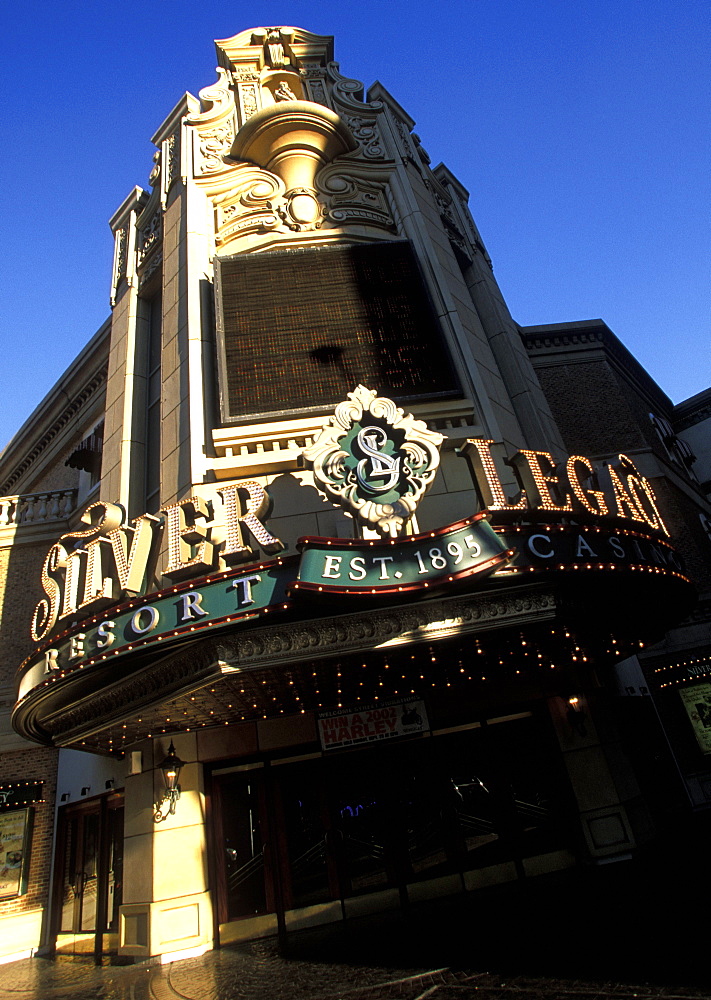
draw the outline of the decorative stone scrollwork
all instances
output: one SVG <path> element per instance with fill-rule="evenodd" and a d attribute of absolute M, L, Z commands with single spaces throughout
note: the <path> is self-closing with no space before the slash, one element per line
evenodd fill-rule
<path fill-rule="evenodd" d="M 127 269 L 127 228 L 122 228 L 116 231 L 115 266 L 115 280 L 117 285 L 120 279 L 126 275 Z"/>
<path fill-rule="evenodd" d="M 362 154 L 369 159 L 382 158 L 384 154 L 379 133 L 375 119 L 358 116 L 348 116 L 345 120 L 354 136 L 361 145 Z"/>
<path fill-rule="evenodd" d="M 179 175 L 179 156 L 180 146 L 178 133 L 176 132 L 168 137 L 165 143 L 166 149 L 166 159 L 164 189 L 167 193 L 173 182 Z"/>
<path fill-rule="evenodd" d="M 391 118 L 400 139 L 403 149 L 403 154 L 412 158 L 414 158 L 414 151 L 411 138 L 411 135 L 405 124 L 398 118 L 392 114 Z"/>
<path fill-rule="evenodd" d="M 160 183 L 161 175 L 161 150 L 156 150 L 153 156 L 154 165 L 149 175 L 149 182 L 152 187 L 156 187 Z"/>
<path fill-rule="evenodd" d="M 139 231 L 137 243 L 137 266 L 140 268 L 151 251 L 161 238 L 162 217 L 160 212 L 156 211 L 151 217 L 147 225 Z"/>
<path fill-rule="evenodd" d="M 218 78 L 216 83 L 201 90 L 199 95 L 204 111 L 187 117 L 187 123 L 196 127 L 197 131 L 200 156 L 200 173 L 209 173 L 221 170 L 224 166 L 223 157 L 228 154 L 235 134 L 235 107 L 230 85 L 230 74 L 223 67 L 216 67 Z"/>
<path fill-rule="evenodd" d="M 232 94 L 230 88 L 230 78 L 228 72 L 222 67 L 216 67 L 218 79 L 215 83 L 200 90 L 199 95 L 203 109 L 200 113 L 188 116 L 187 123 L 194 125 L 203 125 L 215 123 L 233 111 Z"/>
<path fill-rule="evenodd" d="M 241 120 L 243 123 L 253 115 L 260 109 L 258 82 L 241 82 L 238 86 L 238 92 L 241 115 Z"/>
<path fill-rule="evenodd" d="M 157 270 L 162 266 L 163 258 L 163 254 L 160 249 L 151 254 L 145 266 L 141 271 L 139 275 L 139 288 L 143 287 Z"/>
<path fill-rule="evenodd" d="M 363 111 L 363 95 L 364 87 L 361 81 L 343 76 L 339 71 L 339 63 L 331 62 L 328 66 L 328 74 L 333 84 L 334 96 L 343 107 L 348 108 L 355 112 Z"/>
<path fill-rule="evenodd" d="M 213 196 L 216 204 L 216 245 L 221 246 L 238 236 L 249 233 L 268 232 L 278 228 L 283 224 L 281 218 L 274 206 L 280 204 L 284 194 L 284 184 L 274 175 L 251 165 L 245 164 L 232 170 L 229 190 L 223 195 Z"/>
<path fill-rule="evenodd" d="M 377 171 L 374 179 L 367 179 L 355 173 L 345 173 L 341 164 L 332 168 L 327 168 L 317 177 L 317 187 L 324 197 L 328 206 L 326 216 L 333 224 L 341 226 L 360 223 L 394 232 L 395 223 L 389 210 L 385 187 L 385 181 L 380 179 L 383 171 Z"/>
<path fill-rule="evenodd" d="M 411 137 L 416 149 L 418 155 L 421 161 L 425 166 L 429 166 L 431 163 L 431 158 L 424 147 L 423 148 L 421 139 L 419 135 L 415 133 L 411 133 Z"/>
<path fill-rule="evenodd" d="M 231 121 L 200 133 L 200 140 L 199 145 L 202 162 L 202 172 L 207 173 L 221 169 L 224 165 L 224 156 L 228 155 L 234 138 L 234 126 Z"/>
<path fill-rule="evenodd" d="M 260 74 L 256 65 L 250 65 L 246 66 L 238 66 L 234 68 L 231 73 L 232 78 L 235 83 L 247 81 L 259 81 Z"/>

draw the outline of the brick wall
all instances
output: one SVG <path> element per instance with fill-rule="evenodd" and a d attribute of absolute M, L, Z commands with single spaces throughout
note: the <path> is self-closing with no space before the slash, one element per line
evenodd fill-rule
<path fill-rule="evenodd" d="M 0 901 L 0 918 L 47 906 L 48 901 L 49 883 L 52 853 L 52 844 L 58 751 L 51 748 L 31 747 L 25 750 L 0 753 L 0 785 L 16 781 L 37 780 L 43 782 L 42 802 L 34 806 L 34 821 L 30 852 L 30 862 L 27 892 L 18 898 Z"/>
<path fill-rule="evenodd" d="M 41 584 L 41 569 L 51 544 L 45 542 L 29 545 L 16 545 L 11 548 L 0 549 L 0 686 L 13 685 L 15 672 L 24 658 L 33 650 L 30 634 L 31 619 L 36 604 L 43 595 Z"/>
<path fill-rule="evenodd" d="M 569 452 L 589 456 L 605 454 L 616 454 L 621 451 L 647 447 L 650 443 L 640 430 L 638 406 L 632 403 L 630 388 L 621 381 L 605 359 L 593 360 L 567 365 L 547 365 L 536 358 L 534 362 L 535 369 L 555 419 L 559 426 Z"/>
<path fill-rule="evenodd" d="M 675 487 L 673 483 L 664 478 L 657 478 L 651 481 L 658 500 L 660 512 L 670 533 L 672 543 L 685 559 L 689 575 L 701 593 L 711 593 L 711 544 L 703 529 L 699 516 L 699 507 L 684 493 Z"/>

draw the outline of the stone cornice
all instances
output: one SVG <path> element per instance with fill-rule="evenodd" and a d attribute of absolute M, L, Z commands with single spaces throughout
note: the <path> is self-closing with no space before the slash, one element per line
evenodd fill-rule
<path fill-rule="evenodd" d="M 668 417 L 673 412 L 673 405 L 670 399 L 618 338 L 601 319 L 567 323 L 520 327 L 521 336 L 533 364 L 567 364 L 588 361 L 582 354 L 600 350 L 627 382 L 633 383 L 639 392 L 646 397 L 661 414 Z M 576 359 L 570 356 L 575 353 L 580 354 Z"/>
<path fill-rule="evenodd" d="M 12 439 L 0 457 L 0 496 L 21 492 L 16 487 L 33 467 L 48 451 L 74 417 L 91 402 L 104 387 L 107 376 L 107 360 L 111 326 L 108 320 Z M 87 378 L 87 370 L 91 373 Z"/>
<path fill-rule="evenodd" d="M 681 402 L 674 407 L 674 426 L 677 431 L 686 429 L 711 418 L 711 387 Z"/>

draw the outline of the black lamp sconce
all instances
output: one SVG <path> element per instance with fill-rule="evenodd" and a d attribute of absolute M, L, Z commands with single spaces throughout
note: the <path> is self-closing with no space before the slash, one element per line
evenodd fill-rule
<path fill-rule="evenodd" d="M 167 755 L 159 765 L 163 775 L 164 791 L 162 798 L 154 804 L 154 822 L 161 822 L 171 815 L 175 814 L 177 801 L 180 797 L 180 788 L 178 781 L 181 769 L 184 763 L 176 754 L 172 739 Z M 168 803 L 168 809 L 164 814 L 162 810 L 164 803 Z"/>

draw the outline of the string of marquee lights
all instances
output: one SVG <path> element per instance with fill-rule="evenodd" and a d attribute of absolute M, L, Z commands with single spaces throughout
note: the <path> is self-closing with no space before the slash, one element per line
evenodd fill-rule
<path fill-rule="evenodd" d="M 131 643 L 100 654 L 74 666 L 53 673 L 25 694 L 18 704 L 42 689 L 53 685 L 74 674 L 127 651 L 131 651 L 149 643 L 165 642 L 174 638 L 225 626 L 235 622 L 291 610 L 295 603 L 290 601 L 257 610 L 237 613 L 203 623 L 182 625 L 159 636 L 136 639 Z M 667 566 L 651 565 L 646 563 L 584 562 L 558 563 L 548 565 L 506 566 L 498 570 L 497 576 L 505 577 L 535 573 L 542 574 L 550 572 L 605 572 L 645 574 L 675 578 L 688 584 L 690 579 L 682 573 Z M 130 600 L 111 610 L 113 614 L 144 606 L 149 599 L 153 601 L 168 594 L 177 594 L 190 589 L 195 581 L 186 581 L 144 598 Z M 548 534 L 570 532 L 571 525 L 538 525 L 539 530 Z M 494 526 L 497 533 L 525 533 L 530 529 L 525 525 L 510 525 L 505 528 Z M 615 530 L 616 535 L 649 540 L 649 535 L 630 529 Z M 281 566 L 285 560 L 278 558 L 249 568 L 257 573 L 276 564 Z M 210 575 L 204 582 L 208 584 L 234 575 L 234 570 Z M 97 615 L 81 623 L 85 628 L 102 621 L 104 616 Z M 595 534 L 609 534 L 609 529 L 586 526 L 585 531 Z M 674 553 L 673 547 L 660 537 L 654 543 Z M 70 635 L 70 629 L 52 638 L 54 643 Z"/>
<path fill-rule="evenodd" d="M 44 783 L 35 779 L 34 781 L 25 781 L 11 782 L 0 784 L 0 810 L 7 810 L 20 807 L 32 805 L 44 804 L 48 800 L 34 797 L 30 794 L 29 798 L 21 799 L 7 800 L 7 796 L 3 794 L 16 792 L 20 794 L 28 795 L 27 789 L 32 788 L 36 789 L 40 794 Z"/>
<path fill-rule="evenodd" d="M 495 684 L 505 681 L 515 685 L 528 680 L 537 688 L 560 685 L 567 667 L 618 660 L 645 644 L 608 635 L 592 639 L 583 639 L 568 627 L 541 628 L 539 635 L 517 630 L 507 635 L 483 636 L 465 640 L 446 640 L 381 650 L 334 659 L 305 662 L 275 674 L 264 670 L 246 673 L 237 678 L 229 677 L 143 713 L 137 719 L 113 725 L 76 746 L 100 748 L 119 755 L 135 742 L 168 734 L 199 732 L 206 729 L 384 701 L 438 698 L 439 693 L 473 692 L 484 694 Z M 531 693 L 521 688 L 522 700 Z"/>
<path fill-rule="evenodd" d="M 690 583 L 689 578 L 682 573 L 667 566 L 651 565 L 644 563 L 618 563 L 611 561 L 594 563 L 588 562 L 557 562 L 543 567 L 538 564 L 520 567 L 506 565 L 497 571 L 497 576 L 519 575 L 534 572 L 539 573 L 554 570 L 558 572 L 604 571 L 644 573 L 674 577 L 686 583 Z M 497 534 L 527 534 L 531 526 L 522 524 L 502 526 L 495 524 L 491 526 Z M 569 534 L 574 529 L 572 525 L 567 523 L 558 525 L 541 524 L 536 527 L 540 532 L 551 535 L 563 533 Z M 631 529 L 616 529 L 613 535 L 649 541 L 649 534 Z M 585 525 L 583 529 L 586 534 L 611 535 L 610 528 L 593 527 Z M 661 538 L 654 538 L 654 544 L 663 548 L 676 555 L 673 546 Z"/>
<path fill-rule="evenodd" d="M 247 611 L 217 618 L 204 623 L 181 625 L 170 631 L 155 637 L 139 638 L 106 653 L 99 654 L 65 671 L 59 671 L 33 690 L 80 670 L 110 659 L 116 655 L 137 649 L 148 643 L 164 642 L 177 636 L 188 635 L 193 632 L 263 616 L 269 612 L 289 610 L 293 606 L 292 602 L 284 602 L 274 606 L 260 607 L 259 612 Z M 172 594 L 178 595 L 193 589 L 196 581 L 191 579 L 180 584 L 172 585 L 160 591 L 150 593 L 141 598 L 136 598 L 114 605 L 111 609 L 111 615 L 118 615 L 125 611 L 144 607 Z M 20 666 L 19 671 L 39 653 L 46 648 L 71 636 L 76 628 L 72 626 L 52 636 L 50 640 L 38 646 L 31 656 L 27 657 Z M 285 562 L 294 561 L 294 557 L 277 558 L 248 567 L 251 572 L 257 573 L 277 566 L 281 567 Z M 203 586 L 236 576 L 234 568 L 218 573 L 212 574 L 200 581 Z M 86 629 L 105 620 L 106 614 L 98 614 L 81 621 L 81 626 Z"/>
<path fill-rule="evenodd" d="M 708 680 L 711 675 L 711 658 L 706 655 L 695 658 L 691 658 L 670 663 L 654 668 L 654 674 L 660 674 L 671 671 L 695 668 L 693 673 L 689 673 L 685 676 L 672 677 L 658 684 L 660 689 L 674 687 L 682 685 L 692 685 L 702 680 Z"/>

